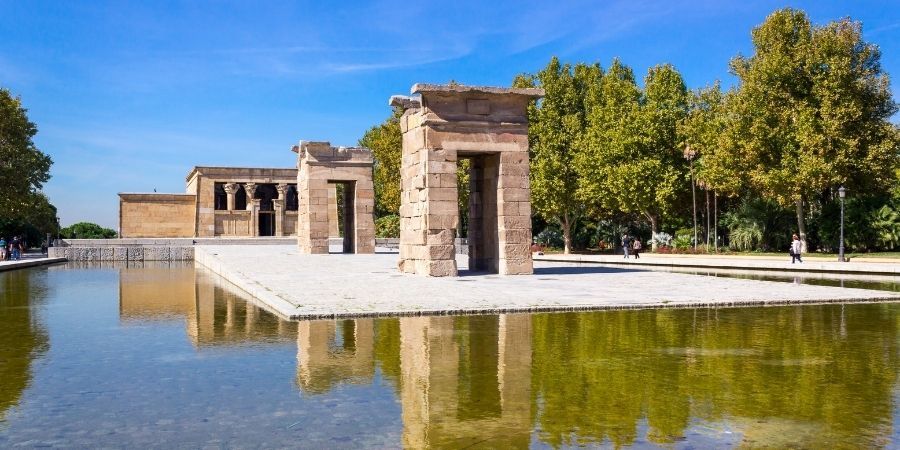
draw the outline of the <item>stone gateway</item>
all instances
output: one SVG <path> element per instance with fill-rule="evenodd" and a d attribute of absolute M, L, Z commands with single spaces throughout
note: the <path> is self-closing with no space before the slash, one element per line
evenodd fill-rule
<path fill-rule="evenodd" d="M 364 148 L 333 147 L 327 142 L 316 142 L 302 141 L 291 149 L 298 153 L 298 170 L 297 179 L 299 195 L 299 206 L 297 236 L 300 253 L 324 254 L 329 252 L 329 185 L 340 185 L 343 196 L 343 253 L 375 253 L 373 158 L 371 151 Z"/>
<path fill-rule="evenodd" d="M 468 236 L 469 269 L 509 275 L 533 273 L 531 254 L 531 224 L 527 108 L 530 102 L 544 95 L 543 90 L 535 88 L 504 88 L 452 85 L 415 84 L 410 91 L 419 97 L 391 96 L 390 104 L 404 111 L 400 121 L 402 133 L 400 271 L 431 276 L 457 276 L 455 240 L 460 217 L 458 204 L 457 163 L 462 158 L 471 159 Z"/>

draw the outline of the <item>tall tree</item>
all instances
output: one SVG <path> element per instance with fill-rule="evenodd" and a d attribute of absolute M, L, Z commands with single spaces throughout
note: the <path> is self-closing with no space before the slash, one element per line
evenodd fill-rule
<path fill-rule="evenodd" d="M 765 196 L 795 207 L 799 233 L 805 249 L 806 241 L 804 202 L 827 189 L 843 184 L 856 188 L 884 188 L 893 175 L 898 162 L 898 145 L 888 119 L 897 109 L 891 95 L 887 74 L 882 70 L 878 47 L 862 40 L 861 24 L 846 19 L 821 26 L 813 26 L 803 11 L 786 8 L 773 13 L 751 33 L 755 52 L 751 57 L 736 57 L 731 64 L 731 70 L 741 80 L 730 109 L 734 120 L 730 121 L 729 133 L 736 139 L 732 161 L 746 171 L 750 185 Z"/>
<path fill-rule="evenodd" d="M 736 195 L 741 189 L 744 181 L 743 172 L 732 162 L 732 152 L 728 150 L 732 144 L 726 132 L 728 122 L 726 97 L 717 81 L 714 85 L 693 91 L 690 100 L 689 111 L 681 125 L 680 130 L 686 145 L 698 153 L 695 168 L 697 178 L 703 181 L 708 188 L 727 195 Z"/>
<path fill-rule="evenodd" d="M 27 112 L 18 97 L 14 97 L 8 89 L 0 88 L 0 210 L 6 214 L 13 209 L 17 209 L 35 198 L 36 194 L 50 177 L 49 170 L 52 163 L 51 158 L 38 149 L 32 139 L 37 132 L 37 127 L 28 119 Z"/>
<path fill-rule="evenodd" d="M 646 78 L 643 92 L 637 87 L 632 70 L 616 60 L 602 78 L 599 100 L 588 116 L 588 130 L 582 143 L 584 151 L 578 155 L 576 167 L 583 178 L 592 181 L 583 183 L 580 193 L 581 198 L 590 203 L 593 211 L 608 209 L 629 213 L 638 213 L 646 219 L 653 233 L 658 231 L 661 218 L 668 215 L 684 183 L 685 167 L 677 125 L 684 119 L 687 109 L 687 90 L 681 75 L 670 65 L 662 65 L 651 68 Z"/>
<path fill-rule="evenodd" d="M 562 230 L 565 254 L 570 253 L 572 244 L 572 229 L 576 220 L 584 211 L 583 203 L 575 196 L 581 180 L 572 165 L 579 148 L 576 143 L 584 131 L 586 124 L 586 103 L 590 98 L 588 91 L 596 86 L 603 74 L 600 66 L 579 64 L 573 67 L 569 64 L 563 64 L 554 56 L 546 67 L 534 75 L 517 77 L 513 85 L 517 87 L 532 87 L 537 85 L 545 90 L 545 95 L 541 101 L 530 106 L 528 112 L 529 122 L 530 170 L 531 200 L 535 212 L 546 220 L 557 222 Z"/>

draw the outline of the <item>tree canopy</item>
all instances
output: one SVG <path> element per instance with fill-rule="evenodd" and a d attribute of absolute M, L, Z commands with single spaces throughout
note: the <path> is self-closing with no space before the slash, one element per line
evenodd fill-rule
<path fill-rule="evenodd" d="M 37 132 L 37 126 L 29 120 L 26 110 L 18 97 L 14 97 L 8 89 L 0 88 L 0 210 L 6 215 L 18 213 L 24 205 L 28 205 L 50 176 L 49 170 L 52 163 L 51 158 L 39 150 L 33 142 L 33 138 Z"/>
<path fill-rule="evenodd" d="M 116 238 L 118 234 L 115 230 L 103 227 L 97 224 L 88 222 L 80 222 L 61 229 L 60 232 L 61 237 L 69 239 L 109 239 Z"/>

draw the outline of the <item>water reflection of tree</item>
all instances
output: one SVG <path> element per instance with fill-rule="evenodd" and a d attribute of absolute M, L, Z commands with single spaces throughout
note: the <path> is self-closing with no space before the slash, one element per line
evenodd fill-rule
<path fill-rule="evenodd" d="M 49 344 L 47 334 L 36 318 L 33 308 L 41 304 L 46 297 L 45 271 L 33 270 L 17 270 L 0 273 L 0 421 L 4 421 L 8 410 L 18 404 L 23 393 L 30 383 L 32 375 L 32 362 L 48 350 Z"/>
<path fill-rule="evenodd" d="M 832 446 L 874 441 L 888 433 L 891 425 L 893 388 L 897 373 L 897 329 L 893 304 L 845 307 L 841 306 L 718 310 L 667 310 L 581 314 L 534 315 L 532 396 L 542 440 L 552 445 L 609 441 L 617 445 L 628 445 L 636 440 L 638 424 L 645 417 L 652 442 L 668 443 L 682 437 L 692 417 L 712 422 L 727 420 L 738 424 L 755 422 L 744 431 L 745 442 L 768 437 L 748 435 L 756 432 L 767 434 L 794 424 L 813 427 L 814 431 L 804 435 L 803 445 Z M 773 423 L 768 429 L 758 421 Z"/>

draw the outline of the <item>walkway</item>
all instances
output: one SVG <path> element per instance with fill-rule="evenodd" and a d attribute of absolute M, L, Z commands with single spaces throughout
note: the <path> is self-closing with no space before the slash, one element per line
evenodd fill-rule
<path fill-rule="evenodd" d="M 856 259 L 843 263 L 819 257 L 805 257 L 803 263 L 791 264 L 790 257 L 730 255 L 678 255 L 645 253 L 640 255 L 639 259 L 630 258 L 626 259 L 621 255 L 579 255 L 549 254 L 534 257 L 536 261 L 589 263 L 611 265 L 670 267 L 717 268 L 730 269 L 765 270 L 787 271 L 895 275 L 900 275 L 900 262 L 892 259 L 879 260 L 875 258 L 868 258 L 863 261 Z"/>
<path fill-rule="evenodd" d="M 50 264 L 63 263 L 67 262 L 66 258 L 49 258 L 42 254 L 26 253 L 20 261 L 0 261 L 0 272 L 4 271 L 24 268 Z"/>
<path fill-rule="evenodd" d="M 900 301 L 900 295 L 888 292 L 724 278 L 630 269 L 546 262 L 537 262 L 534 276 L 471 275 L 452 278 L 432 278 L 400 274 L 397 269 L 397 253 L 368 255 L 300 255 L 295 246 L 203 246 L 196 249 L 195 262 L 220 275 L 283 316 L 295 319 L 398 315 L 427 315 L 615 309 L 720 306 L 847 302 Z"/>

